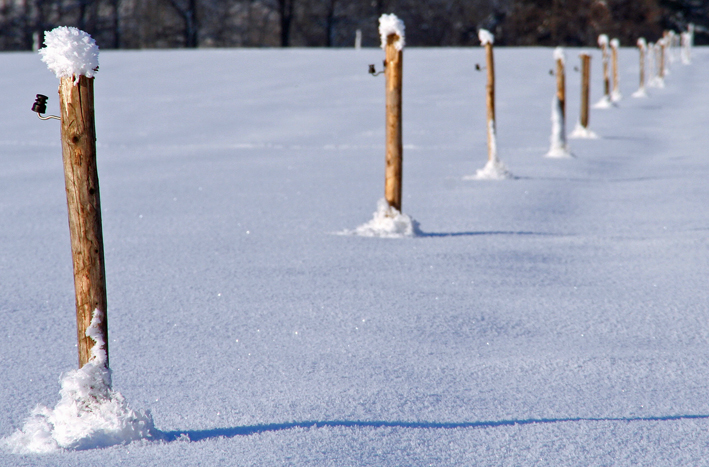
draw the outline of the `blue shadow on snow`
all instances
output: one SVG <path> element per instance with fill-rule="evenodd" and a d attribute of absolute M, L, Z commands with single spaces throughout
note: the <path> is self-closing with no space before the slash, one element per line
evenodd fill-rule
<path fill-rule="evenodd" d="M 234 437 L 299 428 L 321 428 L 325 427 L 364 428 L 397 428 L 422 429 L 491 428 L 505 426 L 562 423 L 585 422 L 648 422 L 709 419 L 709 415 L 674 415 L 670 416 L 628 417 L 608 418 L 583 418 L 533 419 L 449 423 L 416 422 L 360 421 L 316 421 L 296 422 L 210 429 L 206 430 L 193 430 L 162 432 L 163 439 L 168 442 L 184 439 L 185 434 L 193 442 L 222 437 L 230 438 Z"/>

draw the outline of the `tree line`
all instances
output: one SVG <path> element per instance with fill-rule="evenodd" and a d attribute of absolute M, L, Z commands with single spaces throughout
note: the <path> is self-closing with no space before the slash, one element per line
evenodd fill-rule
<path fill-rule="evenodd" d="M 657 40 L 665 29 L 685 30 L 690 22 L 697 26 L 696 43 L 709 43 L 709 2 L 704 0 L 315 0 L 0 0 L 0 50 L 32 50 L 42 46 L 43 32 L 58 26 L 75 26 L 91 34 L 102 49 L 118 48 L 271 47 L 350 47 L 354 45 L 356 31 L 361 30 L 363 46 L 378 46 L 377 18 L 384 13 L 394 13 L 405 22 L 407 44 L 413 46 L 464 46 L 477 45 L 477 30 L 484 27 L 494 33 L 497 45 L 594 46 L 598 34 L 603 33 L 619 38 L 623 45 L 634 45 L 637 38 L 643 36 L 649 41 Z"/>

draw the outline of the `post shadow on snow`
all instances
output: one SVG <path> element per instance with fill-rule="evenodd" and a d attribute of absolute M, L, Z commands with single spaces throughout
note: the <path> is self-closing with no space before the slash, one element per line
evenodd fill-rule
<path fill-rule="evenodd" d="M 224 437 L 228 438 L 300 428 L 321 428 L 325 427 L 344 428 L 395 428 L 418 429 L 449 429 L 472 428 L 491 428 L 508 426 L 584 422 L 654 422 L 709 419 L 709 415 L 672 415 L 670 416 L 587 418 L 583 417 L 571 418 L 552 418 L 488 421 L 451 423 L 368 421 L 313 421 L 258 425 L 200 430 L 173 431 L 161 433 L 164 440 L 168 442 L 181 441 L 187 441 L 186 436 L 192 442 Z"/>
<path fill-rule="evenodd" d="M 563 236 L 560 234 L 538 232 L 516 231 L 474 231 L 452 232 L 425 232 L 417 229 L 415 237 L 451 237 L 474 236 L 504 235 L 515 236 Z"/>

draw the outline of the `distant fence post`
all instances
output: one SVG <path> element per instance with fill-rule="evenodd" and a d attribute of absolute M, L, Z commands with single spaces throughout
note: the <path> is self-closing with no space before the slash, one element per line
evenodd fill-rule
<path fill-rule="evenodd" d="M 582 71 L 581 76 L 582 80 L 581 91 L 581 107 L 580 124 L 584 129 L 588 129 L 589 123 L 589 110 L 590 88 L 590 62 L 591 58 L 590 54 L 582 53 L 580 56 L 582 63 Z"/>
<path fill-rule="evenodd" d="M 565 103 L 565 69 L 563 53 L 558 47 L 557 49 L 560 53 L 556 54 L 556 72 L 557 94 L 562 121 L 561 120 L 562 128 L 565 128 L 565 122 L 566 118 L 565 113 L 566 108 Z"/>
<path fill-rule="evenodd" d="M 94 117 L 94 75 L 98 68 L 98 48 L 90 35 L 75 28 L 59 27 L 45 34 L 46 48 L 40 50 L 42 59 L 60 80 L 59 93 L 61 116 L 61 138 L 74 276 L 78 345 L 79 367 L 84 366 L 90 359 L 95 340 L 85 335 L 96 309 L 100 311 L 99 337 L 103 339 L 106 356 L 105 364 L 108 368 L 108 339 L 106 287 L 100 199 L 96 155 L 96 135 Z"/>
<path fill-rule="evenodd" d="M 486 86 L 486 99 L 487 117 L 488 139 L 488 161 L 493 161 L 496 157 L 496 140 L 495 127 L 496 123 L 495 112 L 495 74 L 494 65 L 493 44 L 493 40 L 487 40 L 484 44 L 486 55 L 487 81 Z"/>
<path fill-rule="evenodd" d="M 613 78 L 611 96 L 611 101 L 619 101 L 622 97 L 620 92 L 619 83 L 618 55 L 619 40 L 615 38 L 610 41 Z"/>
<path fill-rule="evenodd" d="M 385 54 L 386 100 L 386 158 L 385 181 L 385 197 L 388 205 L 401 212 L 402 196 L 403 151 L 402 134 L 402 88 L 403 66 L 404 24 L 394 14 L 390 15 L 383 15 L 380 19 L 380 33 Z"/>
<path fill-rule="evenodd" d="M 637 45 L 639 49 L 639 68 L 640 66 L 639 87 L 641 89 L 645 89 L 645 51 L 647 47 L 646 42 L 644 38 L 638 38 Z"/>
<path fill-rule="evenodd" d="M 604 98 L 610 99 L 610 88 L 609 67 L 609 63 L 608 50 L 609 40 L 607 34 L 601 34 L 598 38 L 598 44 L 602 51 L 603 81 L 604 79 Z"/>

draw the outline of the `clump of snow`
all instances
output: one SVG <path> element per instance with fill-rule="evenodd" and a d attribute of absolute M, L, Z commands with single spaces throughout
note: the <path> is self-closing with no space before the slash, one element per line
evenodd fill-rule
<path fill-rule="evenodd" d="M 395 48 L 400 51 L 404 48 L 405 42 L 405 27 L 403 22 L 395 14 L 383 14 L 379 19 L 379 31 L 381 39 L 381 47 L 385 49 L 387 42 L 387 38 L 391 35 L 395 35 L 399 38 L 394 43 Z"/>
<path fill-rule="evenodd" d="M 607 109 L 613 107 L 613 103 L 610 96 L 608 95 L 604 95 L 597 103 L 593 105 L 594 110 L 595 109 Z"/>
<path fill-rule="evenodd" d="M 647 98 L 648 96 L 647 92 L 645 88 L 646 87 L 642 87 L 640 88 L 632 94 L 632 97 L 637 98 Z"/>
<path fill-rule="evenodd" d="M 353 230 L 346 230 L 340 233 L 346 235 L 355 235 L 367 237 L 394 238 L 414 237 L 421 234 L 419 227 L 419 223 L 407 215 L 390 206 L 388 202 L 384 199 L 380 199 L 377 204 L 377 209 L 373 214 L 373 219 Z"/>
<path fill-rule="evenodd" d="M 613 39 L 609 41 L 611 48 L 615 48 L 615 49 L 619 48 L 620 44 L 618 39 L 616 38 Z"/>
<path fill-rule="evenodd" d="M 159 439 L 159 432 L 155 429 L 151 414 L 130 409 L 122 395 L 111 390 L 111 371 L 106 365 L 107 358 L 104 343 L 100 330 L 100 325 L 103 318 L 102 312 L 96 309 L 86 335 L 94 340 L 95 344 L 91 350 L 91 358 L 82 368 L 68 372 L 61 379 L 61 399 L 54 409 L 39 405 L 34 409 L 22 428 L 9 437 L 2 440 L 10 451 L 21 454 L 30 453 L 52 453 L 63 449 L 80 450 L 122 444 L 141 439 Z"/>
<path fill-rule="evenodd" d="M 557 47 L 554 49 L 553 56 L 555 61 L 561 60 L 562 64 L 565 64 L 565 53 L 563 48 L 561 47 Z"/>
<path fill-rule="evenodd" d="M 566 132 L 564 119 L 561 108 L 561 104 L 557 96 L 555 95 L 552 101 L 552 111 L 551 115 L 552 129 L 550 140 L 551 145 L 546 157 L 553 158 L 567 158 L 572 157 L 566 141 Z"/>
<path fill-rule="evenodd" d="M 99 65 L 98 60 L 99 50 L 97 44 L 89 34 L 74 27 L 66 27 L 62 26 L 45 33 L 45 41 L 46 47 L 39 50 L 42 60 L 58 78 L 68 78 L 75 77 L 75 83 L 78 82 L 79 76 L 93 77 L 98 70 Z"/>
<path fill-rule="evenodd" d="M 598 43 L 599 47 L 603 48 L 607 47 L 609 43 L 609 39 L 607 35 L 606 34 L 602 34 L 598 36 Z"/>
<path fill-rule="evenodd" d="M 637 40 L 637 46 L 644 51 L 647 49 L 647 43 L 645 39 L 645 38 L 642 37 Z"/>
<path fill-rule="evenodd" d="M 494 35 L 487 30 L 483 29 L 480 29 L 478 33 L 479 40 L 481 44 L 481 46 L 484 46 L 488 44 L 494 44 Z"/>
<path fill-rule="evenodd" d="M 576 126 L 573 132 L 569 136 L 576 139 L 597 139 L 598 135 L 586 127 L 582 126 L 580 122 L 577 122 Z"/>

